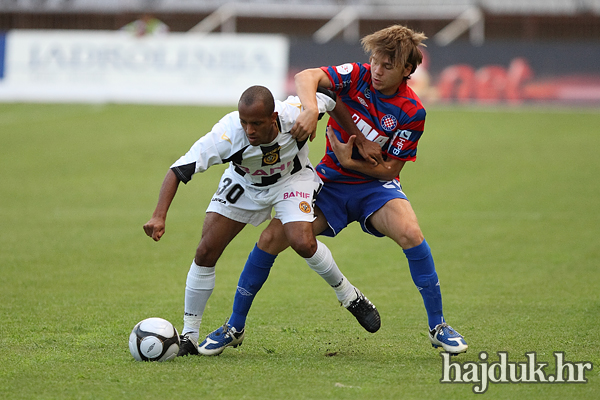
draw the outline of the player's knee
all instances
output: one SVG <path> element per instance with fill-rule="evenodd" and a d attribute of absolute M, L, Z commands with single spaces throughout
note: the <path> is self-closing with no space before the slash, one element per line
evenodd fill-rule
<path fill-rule="evenodd" d="M 289 244 L 283 232 L 267 229 L 265 229 L 261 234 L 258 243 L 258 247 L 262 250 L 270 254 L 276 255 L 278 254 L 287 248 Z"/>
<path fill-rule="evenodd" d="M 201 243 L 196 250 L 195 259 L 195 263 L 200 266 L 211 267 L 215 266 L 221 254 L 219 250 L 214 248 L 210 248 L 207 246 L 203 246 Z"/>
<path fill-rule="evenodd" d="M 420 228 L 417 224 L 412 224 L 404 228 L 402 233 L 396 240 L 400 246 L 404 249 L 415 247 L 419 245 L 424 241 L 424 237 Z"/>
<path fill-rule="evenodd" d="M 302 238 L 299 237 L 289 241 L 291 246 L 297 254 L 304 258 L 309 258 L 313 256 L 317 250 L 317 240 L 313 237 L 306 237 Z"/>
<path fill-rule="evenodd" d="M 424 239 L 422 232 L 418 226 L 417 226 L 412 229 L 410 229 L 407 233 L 407 242 L 408 240 L 410 246 L 412 247 L 420 245 L 423 241 Z"/>
<path fill-rule="evenodd" d="M 259 240 L 259 244 L 269 244 L 278 242 L 281 235 L 279 234 L 275 234 L 274 230 L 266 229 L 261 233 Z"/>

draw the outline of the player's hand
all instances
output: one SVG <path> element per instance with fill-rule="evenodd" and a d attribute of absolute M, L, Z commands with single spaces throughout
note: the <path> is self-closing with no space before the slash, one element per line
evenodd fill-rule
<path fill-rule="evenodd" d="M 342 166 L 346 165 L 347 161 L 351 160 L 353 146 L 356 139 L 355 135 L 349 136 L 348 142 L 344 143 L 340 142 L 331 127 L 327 127 L 326 132 L 331 148 L 335 154 L 339 161 Z"/>
<path fill-rule="evenodd" d="M 356 140 L 355 143 L 361 156 L 369 163 L 374 167 L 378 165 L 382 165 L 389 169 L 389 168 L 384 162 L 382 155 L 381 147 L 376 143 L 369 140 L 363 137 L 363 140 Z"/>
<path fill-rule="evenodd" d="M 144 224 L 143 228 L 147 236 L 151 237 L 155 241 L 159 241 L 165 232 L 165 223 L 164 219 L 153 217 L 145 224 Z"/>
<path fill-rule="evenodd" d="M 291 136 L 299 141 L 303 141 L 307 139 L 311 141 L 315 138 L 316 134 L 316 130 L 318 121 L 318 111 L 313 111 L 304 109 L 298 116 L 295 123 L 290 131 Z"/>

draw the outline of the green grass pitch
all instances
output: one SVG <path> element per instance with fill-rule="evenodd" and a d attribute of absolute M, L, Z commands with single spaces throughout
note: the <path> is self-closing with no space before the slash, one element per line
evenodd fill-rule
<path fill-rule="evenodd" d="M 426 333 L 426 314 L 401 250 L 389 240 L 366 236 L 355 223 L 334 239 L 321 239 L 330 247 L 342 271 L 377 305 L 382 317 L 382 328 L 377 334 L 366 333 L 336 301 L 333 291 L 290 250 L 280 255 L 249 316 L 245 343 L 239 349 L 228 349 L 219 357 L 188 357 L 165 363 L 135 363 L 127 348 L 128 335 L 137 321 L 152 316 L 165 317 L 181 329 L 185 278 L 200 235 L 204 212 L 223 168 L 216 167 L 181 187 L 168 216 L 166 236 L 157 244 L 143 234 L 142 226 L 154 210 L 160 185 L 169 166 L 231 108 L 101 105 L 0 104 L 0 399 L 186 399 L 190 398 L 303 399 L 375 399 L 473 398 L 472 384 L 442 384 L 442 357 L 430 346 Z M 599 357 L 600 287 L 600 112 L 535 108 L 469 109 L 430 107 L 416 163 L 406 164 L 401 179 L 433 252 L 441 282 L 446 319 L 470 342 L 469 352 L 452 360 L 477 362 L 483 350 L 494 360 L 498 351 L 507 351 L 511 361 L 525 361 L 525 352 L 536 352 L 540 361 L 552 362 L 555 351 L 564 351 L 568 361 L 592 361 L 594 369 L 586 373 L 587 384 L 491 384 L 484 396 L 491 399 L 600 399 Z M 216 288 L 205 313 L 201 335 L 218 327 L 229 316 L 238 275 L 262 227 L 247 227 L 229 247 L 218 264 Z M 323 153 L 323 128 L 320 124 L 319 138 L 310 146 L 314 163 Z"/>

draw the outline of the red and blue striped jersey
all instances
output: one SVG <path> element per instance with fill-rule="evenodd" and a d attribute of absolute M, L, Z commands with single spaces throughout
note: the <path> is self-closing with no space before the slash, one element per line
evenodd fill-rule
<path fill-rule="evenodd" d="M 379 144 L 382 148 L 384 159 L 393 158 L 405 161 L 412 161 L 416 160 L 417 144 L 423 132 L 426 113 L 420 100 L 414 91 L 404 81 L 395 94 L 388 96 L 379 93 L 371 84 L 371 69 L 369 64 L 352 63 L 336 66 L 320 67 L 328 76 L 332 84 L 331 89 L 341 98 L 348 109 L 355 123 L 366 138 Z M 317 172 L 324 181 L 329 181 L 356 184 L 375 180 L 377 179 L 354 171 L 345 169 L 340 165 L 327 139 L 326 153 L 317 167 Z M 339 140 L 344 143 L 348 141 L 349 135 L 330 117 L 328 124 L 333 130 Z M 352 158 L 362 159 L 355 146 Z"/>

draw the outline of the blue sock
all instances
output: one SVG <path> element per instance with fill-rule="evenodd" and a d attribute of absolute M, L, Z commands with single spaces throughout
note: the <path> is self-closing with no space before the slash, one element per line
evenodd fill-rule
<path fill-rule="evenodd" d="M 442 300 L 439 282 L 430 248 L 424 239 L 421 244 L 417 246 L 404 251 L 408 261 L 410 271 L 413 281 L 419 290 L 424 302 L 428 318 L 429 329 L 433 329 L 438 324 L 444 322 L 442 307 Z"/>
<path fill-rule="evenodd" d="M 271 268 L 275 260 L 276 256 L 270 254 L 261 250 L 256 245 L 250 253 L 239 279 L 238 285 L 234 299 L 233 310 L 228 323 L 239 331 L 243 329 L 245 325 L 247 315 L 250 309 L 255 296 L 267 279 Z"/>

